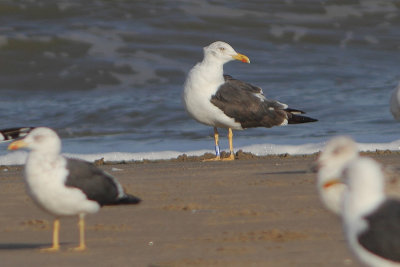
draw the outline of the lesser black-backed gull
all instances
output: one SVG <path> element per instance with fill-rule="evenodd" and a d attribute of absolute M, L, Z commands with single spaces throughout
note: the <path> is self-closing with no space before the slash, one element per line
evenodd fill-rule
<path fill-rule="evenodd" d="M 398 121 L 400 121 L 400 82 L 397 87 L 392 92 L 390 100 L 390 110 L 394 118 Z"/>
<path fill-rule="evenodd" d="M 245 82 L 235 79 L 228 75 L 224 75 L 223 70 L 223 65 L 232 60 L 238 60 L 247 63 L 251 63 L 247 56 L 237 53 L 230 45 L 224 42 L 217 41 L 204 48 L 204 56 L 203 60 L 195 65 L 188 74 L 184 86 L 183 97 L 183 102 L 188 113 L 196 120 L 201 123 L 214 127 L 214 134 L 216 157 L 212 160 L 221 160 L 220 154 L 218 134 L 217 128 L 227 128 L 230 150 L 230 156 L 223 160 L 233 160 L 234 156 L 232 139 L 233 135 L 232 130 L 242 130 L 247 128 L 260 127 L 269 127 L 310 122 L 313 122 L 317 120 L 300 115 L 304 113 L 303 111 L 292 109 L 287 105 L 274 100 L 268 100 L 263 94 L 262 89 Z"/>
<path fill-rule="evenodd" d="M 316 169 L 318 170 L 317 177 L 317 189 L 322 202 L 327 209 L 337 215 L 340 215 L 342 209 L 343 195 L 347 187 L 344 182 L 343 177 L 343 171 L 348 164 L 359 156 L 357 144 L 349 137 L 343 136 L 339 136 L 329 140 L 320 154 L 315 164 Z"/>
<path fill-rule="evenodd" d="M 347 240 L 351 249 L 356 255 L 360 261 L 369 266 L 389 267 L 400 266 L 400 201 L 398 200 L 387 198 L 384 193 L 384 177 L 380 165 L 375 161 L 369 158 L 358 158 L 349 164 L 345 172 L 345 178 L 348 185 L 348 189 L 345 194 L 342 217 L 343 219 Z"/>
<path fill-rule="evenodd" d="M 23 139 L 14 142 L 9 145 L 9 150 L 14 150 L 25 147 L 31 150 L 28 156 L 25 166 L 25 177 L 28 190 L 35 203 L 46 211 L 55 216 L 53 231 L 53 246 L 44 250 L 49 251 L 58 251 L 60 247 L 59 244 L 59 229 L 60 225 L 59 218 L 63 216 L 79 215 L 80 244 L 74 250 L 80 251 L 86 249 L 84 231 L 85 227 L 84 218 L 85 214 L 98 212 L 101 206 L 106 205 L 133 204 L 138 204 L 140 199 L 132 195 L 125 193 L 121 185 L 115 178 L 101 170 L 92 164 L 81 160 L 73 159 L 68 159 L 60 155 L 61 147 L 61 141 L 57 134 L 51 129 L 41 127 L 33 130 Z"/>
<path fill-rule="evenodd" d="M 34 127 L 14 127 L 16 128 L 12 128 L 2 129 L 0 131 L 0 142 L 13 140 L 14 139 L 21 138 L 27 135 L 33 128 Z"/>

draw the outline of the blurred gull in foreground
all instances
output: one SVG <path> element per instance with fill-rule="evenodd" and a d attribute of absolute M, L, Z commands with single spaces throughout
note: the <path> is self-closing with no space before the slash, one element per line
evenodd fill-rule
<path fill-rule="evenodd" d="M 345 171 L 345 178 L 348 184 L 348 189 L 345 194 L 342 218 L 348 243 L 354 254 L 358 257 L 360 261 L 369 266 L 391 267 L 400 266 L 400 201 L 398 200 L 387 198 L 384 193 L 384 179 L 380 164 L 369 158 L 359 158 L 350 163 Z"/>
<path fill-rule="evenodd" d="M 343 171 L 347 164 L 359 156 L 357 145 L 351 138 L 344 136 L 340 136 L 332 139 L 328 142 L 317 159 L 316 166 L 318 171 L 317 176 L 317 189 L 322 202 L 327 209 L 337 215 L 340 215 L 344 191 L 345 193 L 347 187 L 342 179 Z"/>
<path fill-rule="evenodd" d="M 115 178 L 88 162 L 75 159 L 68 159 L 60 155 L 61 147 L 61 141 L 57 134 L 51 129 L 42 127 L 33 129 L 24 139 L 13 142 L 9 146 L 10 151 L 25 147 L 31 150 L 28 156 L 25 166 L 25 177 L 28 190 L 35 203 L 55 217 L 53 229 L 53 246 L 42 251 L 58 251 L 60 247 L 59 244 L 59 229 L 60 225 L 59 218 L 63 216 L 68 216 L 79 215 L 80 245 L 73 250 L 81 251 L 86 249 L 85 239 L 84 235 L 85 229 L 84 216 L 88 213 L 97 213 L 102 205 L 138 204 L 140 199 L 124 192 L 123 188 Z"/>

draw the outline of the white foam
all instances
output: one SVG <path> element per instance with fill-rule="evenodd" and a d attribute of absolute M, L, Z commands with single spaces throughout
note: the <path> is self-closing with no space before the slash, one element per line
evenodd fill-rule
<path fill-rule="evenodd" d="M 207 3 L 207 1 L 186 1 L 186 3 L 182 3 L 182 5 L 180 5 L 180 9 L 184 11 L 186 15 L 193 17 L 197 17 L 206 16 L 211 17 L 216 16 L 214 17 L 219 17 L 223 14 L 224 17 L 234 18 L 239 17 L 246 16 L 261 17 L 265 16 L 265 13 L 257 11 L 244 9 L 239 9 L 232 7 L 227 6 L 229 5 L 218 5 Z"/>
<path fill-rule="evenodd" d="M 304 27 L 294 26 L 287 26 L 271 25 L 270 29 L 270 33 L 274 36 L 278 38 L 282 37 L 284 34 L 289 33 L 293 34 L 293 41 L 297 42 L 300 41 L 301 38 L 307 34 L 308 30 L 308 29 Z"/>
<path fill-rule="evenodd" d="M 209 150 L 197 150 L 195 151 L 171 151 L 149 152 L 126 153 L 120 152 L 97 153 L 93 154 L 86 154 L 64 153 L 66 157 L 81 159 L 91 162 L 102 158 L 106 161 L 116 161 L 114 162 L 127 161 L 158 160 L 175 158 L 183 154 L 190 156 L 200 156 L 207 152 L 213 152 Z M 303 155 L 312 154 L 321 151 L 325 144 L 326 143 L 308 143 L 310 144 L 294 145 L 259 144 L 235 148 L 238 150 L 242 150 L 246 152 L 250 152 L 258 156 L 283 154 L 298 155 Z M 365 151 L 388 150 L 394 151 L 399 150 L 400 144 L 400 139 L 395 141 L 387 143 L 358 143 L 359 151 Z M 16 151 L 0 156 L 0 165 L 21 165 L 25 163 L 27 155 L 27 151 Z"/>
<path fill-rule="evenodd" d="M 126 44 L 121 36 L 126 35 L 133 36 L 141 34 L 134 31 L 127 31 L 113 28 L 108 30 L 103 28 L 91 27 L 81 31 L 76 30 L 59 34 L 60 38 L 64 38 L 70 40 L 90 44 L 90 48 L 88 54 L 93 57 L 106 61 L 113 62 L 115 66 L 129 66 L 135 72 L 124 74 L 112 72 L 110 73 L 121 83 L 120 88 L 129 88 L 133 85 L 142 85 L 154 80 L 163 83 L 167 82 L 167 78 L 158 75 L 154 67 L 156 65 L 179 69 L 184 72 L 187 69 L 181 63 L 158 54 L 147 52 L 143 50 L 138 50 L 131 56 L 121 56 L 119 49 L 123 48 Z M 109 87 L 115 89 L 115 84 Z M 102 87 L 107 88 L 107 86 Z"/>
<path fill-rule="evenodd" d="M 0 165 L 21 165 L 25 163 L 27 155 L 27 152 L 25 151 L 14 151 L 16 152 L 11 152 L 5 155 L 0 156 Z"/>
<path fill-rule="evenodd" d="M 325 4 L 321 5 L 325 12 L 317 13 L 311 13 L 299 12 L 297 13 L 281 11 L 275 12 L 270 16 L 274 16 L 284 21 L 292 23 L 296 25 L 309 22 L 320 22 L 322 23 L 332 21 L 337 21 L 340 19 L 351 17 L 361 18 L 367 15 L 376 14 L 384 14 L 387 19 L 393 18 L 397 16 L 398 10 L 395 4 L 390 1 L 372 0 L 365 0 L 360 2 L 360 4 L 356 5 L 347 5 L 339 4 L 341 5 L 331 4 L 333 5 Z"/>

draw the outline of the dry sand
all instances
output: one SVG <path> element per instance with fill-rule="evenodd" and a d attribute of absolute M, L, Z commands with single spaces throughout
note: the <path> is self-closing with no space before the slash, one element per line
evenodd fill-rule
<path fill-rule="evenodd" d="M 78 244 L 77 217 L 61 219 L 61 251 L 57 253 L 41 253 L 38 249 L 51 245 L 52 218 L 34 205 L 25 191 L 22 167 L 10 167 L 0 171 L 0 266 L 157 266 L 352 266 L 359 266 L 347 248 L 339 219 L 325 210 L 319 201 L 315 187 L 315 174 L 310 171 L 310 166 L 316 156 L 268 157 L 237 160 L 233 162 L 208 162 L 190 161 L 185 157 L 180 157 L 180 161 L 168 161 L 126 164 L 101 165 L 101 168 L 115 175 L 129 192 L 143 198 L 141 205 L 131 206 L 103 207 L 99 213 L 87 216 L 87 251 L 82 253 L 67 251 Z M 391 153 L 379 155 L 374 153 L 375 159 L 397 169 L 400 165 L 400 155 Z"/>

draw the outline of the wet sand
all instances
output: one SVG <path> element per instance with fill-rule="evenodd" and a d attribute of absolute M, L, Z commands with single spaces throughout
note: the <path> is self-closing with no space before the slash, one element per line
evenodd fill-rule
<path fill-rule="evenodd" d="M 38 250 L 51 245 L 52 217 L 35 206 L 25 191 L 22 167 L 8 167 L 0 171 L 0 256 L 1 266 L 146 266 L 292 266 L 359 266 L 347 248 L 339 219 L 325 210 L 319 201 L 315 186 L 315 174 L 310 171 L 310 166 L 316 156 L 299 156 L 255 157 L 251 155 L 232 162 L 201 162 L 197 159 L 183 156 L 178 160 L 123 164 L 106 164 L 99 167 L 116 176 L 127 191 L 142 198 L 143 202 L 139 205 L 131 206 L 103 207 L 99 213 L 87 216 L 87 251 L 80 253 L 67 250 L 78 244 L 77 217 L 63 218 L 61 222 L 61 251 L 57 253 L 43 253 Z M 370 154 L 379 161 L 396 169 L 400 168 L 400 155 L 396 153 L 375 153 Z"/>

